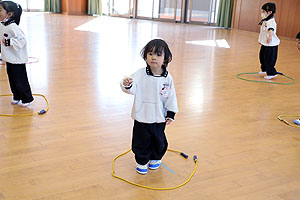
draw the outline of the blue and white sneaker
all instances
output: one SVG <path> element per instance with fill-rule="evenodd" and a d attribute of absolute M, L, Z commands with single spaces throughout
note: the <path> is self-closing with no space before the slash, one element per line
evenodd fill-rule
<path fill-rule="evenodd" d="M 149 165 L 149 169 L 154 170 L 159 168 L 161 164 L 161 160 L 150 160 Z"/>
<path fill-rule="evenodd" d="M 298 125 L 300 125 L 300 119 L 296 119 L 295 121 L 294 119 L 294 123 Z"/>
<path fill-rule="evenodd" d="M 147 174 L 148 170 L 148 165 L 146 164 L 147 165 L 143 165 L 137 164 L 136 171 L 140 174 L 144 174 L 142 175 Z"/>

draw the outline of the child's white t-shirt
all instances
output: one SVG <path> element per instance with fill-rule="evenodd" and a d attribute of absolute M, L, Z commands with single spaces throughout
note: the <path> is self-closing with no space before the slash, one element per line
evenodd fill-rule
<path fill-rule="evenodd" d="M 170 111 L 174 113 L 178 113 L 178 108 L 176 94 L 173 79 L 169 72 L 166 77 L 162 76 L 157 77 L 155 76 L 148 75 L 144 67 L 136 72 L 132 75 L 133 81 L 132 85 L 130 89 L 126 89 L 121 80 L 120 86 L 125 93 L 132 94 L 134 95 L 134 103 L 131 116 L 135 120 L 145 123 L 161 123 L 166 121 L 167 111 Z"/>
<path fill-rule="evenodd" d="M 280 40 L 277 36 L 276 34 L 277 26 L 276 22 L 274 18 L 269 19 L 271 20 L 265 21 L 263 22 L 260 29 L 260 32 L 258 40 L 259 43 L 265 46 L 278 46 L 280 44 Z M 267 39 L 269 36 L 268 30 L 270 29 L 273 29 L 273 33 L 271 42 L 269 43 L 267 43 Z"/>

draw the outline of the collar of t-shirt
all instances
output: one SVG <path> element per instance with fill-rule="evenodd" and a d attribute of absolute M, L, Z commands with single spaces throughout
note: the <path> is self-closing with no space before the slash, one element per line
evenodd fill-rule
<path fill-rule="evenodd" d="M 265 21 L 267 21 L 271 19 L 275 17 L 273 16 L 275 15 L 271 14 L 266 18 L 262 19 L 258 25 L 263 25 L 261 24 Z"/>
<path fill-rule="evenodd" d="M 4 26 L 8 26 L 10 24 L 15 23 L 15 22 L 14 18 L 13 20 L 10 20 L 6 22 L 1 22 Z"/>
<path fill-rule="evenodd" d="M 163 65 L 162 67 L 163 71 L 161 75 L 160 76 L 154 75 L 149 65 L 147 65 L 146 70 L 147 75 L 158 77 L 167 77 L 168 73 L 168 71 L 167 71 L 165 66 Z"/>

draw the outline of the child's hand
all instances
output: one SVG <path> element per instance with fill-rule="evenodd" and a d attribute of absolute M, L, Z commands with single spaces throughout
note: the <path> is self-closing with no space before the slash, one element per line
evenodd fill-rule
<path fill-rule="evenodd" d="M 5 47 L 5 39 L 3 39 L 2 38 L 1 43 L 4 44 Z"/>
<path fill-rule="evenodd" d="M 125 77 L 123 80 L 123 85 L 125 86 L 129 86 L 133 81 L 133 79 L 129 77 Z"/>
<path fill-rule="evenodd" d="M 269 36 L 267 39 L 267 43 L 270 43 L 272 40 L 272 36 Z"/>
<path fill-rule="evenodd" d="M 166 125 L 169 125 L 174 121 L 168 118 L 167 120 L 166 118 Z"/>

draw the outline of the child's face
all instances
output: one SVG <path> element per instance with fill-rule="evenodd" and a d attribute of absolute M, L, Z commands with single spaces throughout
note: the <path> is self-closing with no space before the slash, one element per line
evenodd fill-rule
<path fill-rule="evenodd" d="M 268 17 L 272 12 L 273 11 L 270 11 L 268 12 L 262 9 L 261 16 L 263 19 Z"/>
<path fill-rule="evenodd" d="M 297 41 L 297 47 L 300 52 L 300 39 L 296 39 Z"/>
<path fill-rule="evenodd" d="M 8 12 L 4 9 L 2 5 L 0 5 L 0 20 L 1 22 L 5 20 L 8 16 Z"/>
<path fill-rule="evenodd" d="M 153 49 L 152 52 L 148 52 L 147 55 L 147 61 L 148 65 L 152 68 L 150 69 L 157 69 L 162 67 L 164 60 L 164 51 L 159 51 L 156 53 L 155 54 L 155 49 Z"/>

